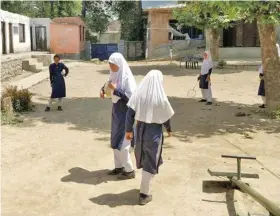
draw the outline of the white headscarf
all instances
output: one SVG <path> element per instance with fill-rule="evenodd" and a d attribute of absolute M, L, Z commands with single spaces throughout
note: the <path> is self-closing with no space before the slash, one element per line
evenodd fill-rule
<path fill-rule="evenodd" d="M 203 75 L 208 74 L 209 70 L 209 69 L 213 68 L 213 64 L 210 51 L 205 51 L 206 55 L 207 53 L 207 58 L 203 60 L 203 61 L 201 69 L 201 75 Z"/>
<path fill-rule="evenodd" d="M 135 92 L 134 92 L 127 105 L 131 108 L 136 112 L 135 117 L 136 120 L 147 123 L 155 123 L 162 124 L 168 120 L 174 115 L 174 111 L 169 102 L 164 90 L 163 85 L 163 76 L 160 70 L 151 70 L 144 78 Z"/>
<path fill-rule="evenodd" d="M 109 58 L 109 62 L 118 66 L 119 68 L 120 69 L 116 72 L 114 72 L 110 71 L 110 75 L 109 80 L 110 81 L 114 84 L 116 84 L 119 89 L 123 90 L 129 99 L 136 88 L 136 82 L 134 77 L 130 69 L 128 64 L 121 53 L 116 53 L 118 52 L 111 54 Z"/>
<path fill-rule="evenodd" d="M 276 44 L 278 55 L 280 58 L 280 49 L 279 44 Z"/>

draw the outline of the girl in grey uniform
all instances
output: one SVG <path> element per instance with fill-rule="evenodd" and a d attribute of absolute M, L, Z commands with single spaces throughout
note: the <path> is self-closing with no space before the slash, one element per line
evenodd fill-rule
<path fill-rule="evenodd" d="M 150 188 L 151 181 L 155 174 L 157 174 L 159 167 L 162 163 L 162 157 L 161 157 L 163 141 L 163 137 L 162 126 L 164 125 L 169 135 L 171 134 L 170 119 L 173 116 L 174 112 L 163 89 L 163 76 L 161 72 L 157 70 L 151 70 L 145 77 L 140 84 L 139 87 L 132 96 L 128 103 L 128 110 L 126 120 L 126 135 L 127 139 L 132 139 L 133 126 L 135 119 L 137 122 L 136 126 L 135 149 L 135 154 L 137 167 L 138 169 L 142 168 L 142 177 L 140 189 L 139 204 L 144 205 L 151 201 L 152 199 Z"/>
<path fill-rule="evenodd" d="M 201 87 L 202 99 L 198 102 L 206 102 L 206 105 L 212 105 L 212 94 L 210 77 L 212 72 L 213 65 L 210 52 L 209 51 L 205 51 L 203 55 L 204 59 L 202 65 L 200 74 L 198 78 L 200 89 Z"/>
<path fill-rule="evenodd" d="M 136 82 L 132 73 L 127 63 L 122 54 L 118 53 L 114 53 L 109 57 L 110 75 L 109 82 L 110 80 L 109 88 L 111 88 L 112 94 L 112 100 L 113 104 L 112 111 L 111 134 L 111 146 L 114 152 L 114 156 L 115 168 L 107 174 L 111 175 L 115 175 L 122 174 L 117 178 L 122 179 L 128 179 L 135 178 L 134 168 L 131 160 L 129 152 L 131 141 L 125 138 L 125 122 L 127 110 L 128 110 L 127 103 L 133 92 L 136 88 Z M 100 97 L 103 98 L 105 93 L 103 87 L 100 93 Z"/>

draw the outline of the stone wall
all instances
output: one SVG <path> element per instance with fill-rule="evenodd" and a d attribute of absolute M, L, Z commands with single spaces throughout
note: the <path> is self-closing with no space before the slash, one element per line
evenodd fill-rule
<path fill-rule="evenodd" d="M 16 59 L 10 60 L 3 62 L 1 62 L 1 81 L 4 81 L 8 79 L 9 78 L 19 75 L 23 73 L 22 66 L 22 61 L 27 58 L 23 58 L 19 59 Z"/>

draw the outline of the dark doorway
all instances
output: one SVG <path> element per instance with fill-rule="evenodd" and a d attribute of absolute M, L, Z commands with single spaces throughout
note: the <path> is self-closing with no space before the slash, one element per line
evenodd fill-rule
<path fill-rule="evenodd" d="M 9 53 L 14 53 L 13 40 L 13 24 L 11 23 L 9 23 Z"/>
<path fill-rule="evenodd" d="M 31 51 L 34 51 L 33 39 L 33 35 L 32 28 L 30 25 L 30 35 L 31 47 Z"/>
<path fill-rule="evenodd" d="M 234 27 L 230 27 L 232 28 L 224 29 L 223 32 L 223 47 L 235 47 L 236 45 L 236 28 Z"/>
<path fill-rule="evenodd" d="M 37 26 L 39 27 L 35 27 L 35 32 L 36 46 L 36 50 L 39 51 L 47 51 L 47 38 L 46 27 L 44 26 Z"/>
<path fill-rule="evenodd" d="M 7 54 L 6 43 L 6 30 L 5 26 L 6 28 L 5 22 L 1 22 L 1 32 L 2 46 L 2 54 Z"/>
<path fill-rule="evenodd" d="M 244 23 L 243 36 L 243 46 L 246 47 L 256 47 L 258 43 L 259 46 L 259 40 L 257 27 L 257 23 L 258 22 L 254 21 L 251 23 Z"/>

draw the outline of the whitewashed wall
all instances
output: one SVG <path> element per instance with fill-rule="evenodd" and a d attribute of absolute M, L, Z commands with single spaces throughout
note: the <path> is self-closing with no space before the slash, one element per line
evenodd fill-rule
<path fill-rule="evenodd" d="M 30 18 L 25 16 L 12 13 L 2 10 L 0 10 L 0 16 L 1 22 L 5 22 L 6 43 L 6 49 L 7 53 L 11 53 L 9 43 L 10 43 L 9 30 L 9 23 L 13 24 L 12 32 L 13 30 L 13 43 L 14 53 L 31 51 L 30 29 Z M 24 24 L 25 26 L 25 42 L 20 42 L 19 39 L 19 24 Z M 18 28 L 18 33 L 14 33 L 14 28 Z M 0 44 L 1 48 L 0 49 L 2 54 L 2 41 Z"/>
<path fill-rule="evenodd" d="M 32 28 L 32 38 L 33 38 L 32 42 L 34 50 L 36 50 L 36 42 L 35 27 L 39 26 L 43 26 L 46 27 L 47 39 L 47 49 L 50 50 L 50 36 L 51 38 L 50 27 L 51 19 L 47 18 L 30 18 L 30 25 Z"/>

